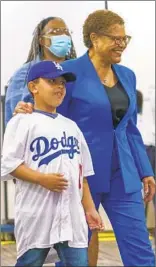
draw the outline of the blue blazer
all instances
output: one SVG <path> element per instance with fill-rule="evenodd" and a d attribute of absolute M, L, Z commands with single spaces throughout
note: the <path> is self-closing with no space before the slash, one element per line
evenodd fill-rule
<path fill-rule="evenodd" d="M 73 71 L 77 76 L 77 80 L 70 88 L 70 100 L 68 103 L 68 117 L 75 121 L 82 131 L 88 144 L 92 157 L 95 174 L 95 176 L 88 179 L 92 192 L 109 192 L 110 188 L 111 170 L 111 161 L 114 137 L 116 139 L 118 155 L 121 169 L 122 176 L 126 192 L 131 193 L 139 190 L 142 188 L 141 179 L 146 176 L 153 176 L 152 168 L 149 162 L 143 142 L 139 131 L 136 126 L 137 109 L 136 106 L 136 79 L 133 71 L 121 65 L 116 64 L 112 65 L 113 70 L 127 93 L 129 98 L 129 106 L 128 111 L 115 130 L 113 127 L 112 116 L 110 103 L 107 95 L 90 59 L 89 60 L 88 53 L 76 59 L 63 62 L 62 64 L 63 68 L 69 71 Z"/>

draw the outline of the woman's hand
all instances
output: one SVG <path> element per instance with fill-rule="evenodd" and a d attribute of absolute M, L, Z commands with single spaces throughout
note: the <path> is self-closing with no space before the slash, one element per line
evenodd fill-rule
<path fill-rule="evenodd" d="M 148 177 L 144 177 L 142 180 L 142 181 L 144 185 L 144 199 L 145 203 L 150 202 L 153 198 L 155 194 L 156 186 L 155 182 L 154 177 L 150 176 Z"/>
<path fill-rule="evenodd" d="M 23 101 L 22 101 L 18 102 L 18 103 L 15 108 L 13 115 L 15 115 L 19 113 L 32 113 L 33 111 L 33 104 L 31 103 L 27 103 Z"/>

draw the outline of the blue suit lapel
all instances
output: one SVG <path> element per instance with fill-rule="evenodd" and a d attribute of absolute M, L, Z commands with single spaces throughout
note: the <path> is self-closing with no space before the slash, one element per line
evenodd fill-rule
<path fill-rule="evenodd" d="M 101 99 L 102 102 L 102 98 L 103 99 L 105 106 L 105 107 L 107 114 L 107 119 L 108 117 L 107 124 L 109 121 L 109 127 L 113 128 L 113 123 L 112 118 L 111 107 L 109 99 L 107 94 L 105 90 L 104 91 L 104 86 L 101 82 L 99 77 L 87 53 L 86 54 L 82 56 L 80 62 L 81 70 L 81 74 L 85 77 L 89 78 L 89 79 L 91 83 L 91 90 L 98 90 L 98 93 Z M 123 125 L 126 120 L 128 119 L 131 114 L 132 110 L 134 110 L 134 104 L 135 100 L 134 98 L 135 96 L 132 89 L 133 84 L 132 83 L 129 79 L 126 72 L 125 73 L 124 66 L 122 69 L 120 65 L 115 64 L 111 66 L 116 75 L 118 79 L 127 93 L 127 94 L 129 98 L 129 106 L 126 114 L 117 127 L 116 130 L 120 129 Z"/>
<path fill-rule="evenodd" d="M 81 70 L 82 70 L 84 76 L 88 78 L 86 79 L 89 79 L 91 83 L 91 90 L 95 90 L 94 91 L 96 95 L 96 91 L 98 91 L 97 93 L 99 100 L 99 105 L 102 101 L 102 103 L 105 108 L 105 114 L 108 114 L 105 116 L 105 120 L 107 124 L 107 128 L 110 129 L 114 128 L 113 127 L 113 124 L 111 108 L 110 102 L 106 92 L 104 89 L 104 85 L 102 84 L 98 75 L 88 55 L 88 53 L 86 53 L 82 58 L 81 66 L 83 66 Z"/>

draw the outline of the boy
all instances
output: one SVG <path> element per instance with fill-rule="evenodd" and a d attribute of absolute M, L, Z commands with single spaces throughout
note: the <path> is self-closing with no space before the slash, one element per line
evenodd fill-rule
<path fill-rule="evenodd" d="M 89 176 L 94 174 L 91 158 L 86 142 L 81 132 L 75 123 L 61 115 L 56 113 L 56 109 L 63 101 L 65 94 L 65 83 L 76 80 L 75 74 L 63 71 L 60 65 L 51 61 L 42 61 L 32 66 L 28 74 L 27 81 L 28 87 L 34 98 L 34 112 L 31 114 L 19 114 L 11 119 L 6 128 L 4 138 L 2 164 L 2 180 L 16 177 L 15 222 L 15 233 L 17 245 L 17 261 L 16 266 L 42 266 L 49 252 L 51 247 L 55 248 L 64 266 L 88 266 L 87 252 L 88 242 L 87 238 L 88 234 L 86 218 L 91 229 L 102 229 L 103 225 L 100 217 L 96 210 L 91 197 L 87 181 L 84 177 Z"/>

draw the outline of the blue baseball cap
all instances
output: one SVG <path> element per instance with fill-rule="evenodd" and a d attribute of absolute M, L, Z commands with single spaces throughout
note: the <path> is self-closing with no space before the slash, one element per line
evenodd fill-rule
<path fill-rule="evenodd" d="M 60 64 L 53 61 L 44 60 L 46 61 L 41 61 L 32 65 L 32 66 L 29 71 L 27 78 L 27 84 L 31 81 L 32 81 L 39 78 L 54 79 L 58 77 L 62 76 L 65 78 L 66 82 L 71 82 L 76 80 L 76 76 L 74 73 L 66 71 L 64 71 L 62 66 Z"/>

